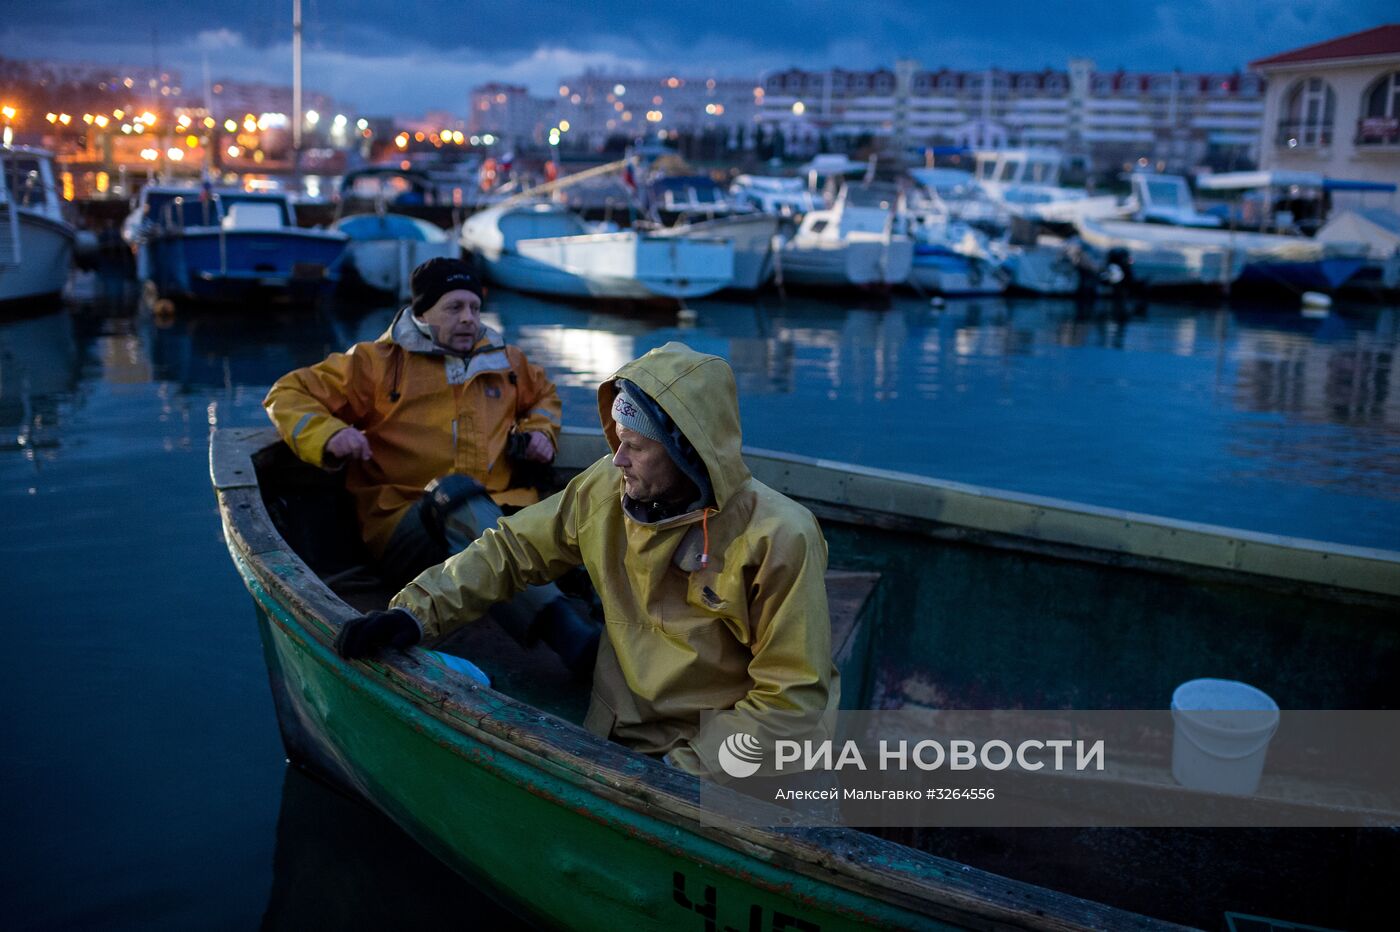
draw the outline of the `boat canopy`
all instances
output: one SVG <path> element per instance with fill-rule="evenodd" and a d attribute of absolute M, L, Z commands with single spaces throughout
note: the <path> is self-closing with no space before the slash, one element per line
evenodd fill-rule
<path fill-rule="evenodd" d="M 1239 190 L 1290 186 L 1321 187 L 1324 179 L 1320 173 L 1296 171 L 1245 171 L 1200 175 L 1197 179 L 1197 189 L 1216 190 Z"/>
<path fill-rule="evenodd" d="M 1395 183 L 1325 178 L 1323 182 L 1323 190 L 1394 192 L 1398 189 Z"/>
<path fill-rule="evenodd" d="M 389 239 L 416 241 L 425 241 L 427 237 L 421 225 L 412 218 L 396 214 L 379 215 L 375 214 L 360 214 L 345 218 L 336 224 L 336 229 L 349 236 L 353 240 L 366 240 Z"/>

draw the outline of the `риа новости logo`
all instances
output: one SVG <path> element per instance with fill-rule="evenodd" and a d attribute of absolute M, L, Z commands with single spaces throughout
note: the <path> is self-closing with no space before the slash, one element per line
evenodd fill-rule
<path fill-rule="evenodd" d="M 759 770 L 762 758 L 762 747 L 758 739 L 746 733 L 735 733 L 724 740 L 718 751 L 718 760 L 725 773 L 734 778 L 742 778 L 751 776 Z"/>

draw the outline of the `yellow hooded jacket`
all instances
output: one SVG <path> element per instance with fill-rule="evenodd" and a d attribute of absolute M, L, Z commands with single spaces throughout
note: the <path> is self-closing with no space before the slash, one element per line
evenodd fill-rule
<path fill-rule="evenodd" d="M 673 419 L 704 461 L 717 506 L 650 524 L 636 519 L 623 508 L 623 480 L 608 456 L 598 460 L 555 495 L 502 521 L 465 551 L 420 575 L 391 601 L 413 613 L 429 638 L 444 634 L 529 585 L 547 582 L 583 563 L 597 587 L 607 622 L 595 672 L 593 695 L 585 727 L 648 754 L 665 754 L 689 773 L 721 775 L 717 748 L 734 731 L 745 731 L 766 742 L 782 736 L 829 737 L 839 699 L 837 674 L 832 662 L 825 576 L 827 549 L 816 520 L 807 509 L 754 479 L 743 461 L 736 386 L 728 364 L 673 341 L 622 367 L 599 391 L 599 415 L 613 451 L 618 445 L 611 409 L 620 377 L 641 388 Z M 701 729 L 701 712 L 733 710 Z M 708 531 L 708 565 L 699 564 Z"/>
<path fill-rule="evenodd" d="M 504 452 L 511 432 L 541 431 L 556 445 L 562 407 L 553 382 L 514 345 L 506 346 L 495 331 L 485 327 L 471 354 L 464 358 L 447 354 L 416 326 L 406 308 L 377 341 L 359 343 L 314 365 L 293 371 L 277 381 L 263 403 L 284 441 L 304 462 L 331 468 L 342 465 L 324 452 L 327 441 L 340 430 L 352 425 L 367 434 L 373 459 L 346 463 L 346 487 L 354 499 L 364 538 L 375 557 L 381 556 L 401 518 L 433 479 L 452 473 L 466 474 L 481 483 L 499 504 L 526 505 L 539 500 L 533 488 L 512 488 L 513 467 Z"/>

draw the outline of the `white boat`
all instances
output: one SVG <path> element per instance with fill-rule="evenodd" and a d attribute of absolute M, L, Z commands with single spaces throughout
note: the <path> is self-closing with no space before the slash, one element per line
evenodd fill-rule
<path fill-rule="evenodd" d="M 976 178 L 990 199 L 1014 216 L 1042 223 L 1072 224 L 1081 217 L 1096 219 L 1124 216 L 1127 211 L 1115 196 L 1091 196 L 1084 190 L 1060 186 L 1059 181 L 1062 157 L 1058 151 L 1044 149 L 996 149 L 976 151 Z"/>
<path fill-rule="evenodd" d="M 749 213 L 711 219 L 655 230 L 654 235 L 664 237 L 696 237 L 708 240 L 723 239 L 733 243 L 734 267 L 732 280 L 727 287 L 738 290 L 755 291 L 767 284 L 774 274 L 774 251 L 782 218 L 767 213 Z"/>
<path fill-rule="evenodd" d="M 1222 225 L 1219 216 L 1197 212 L 1187 181 L 1180 176 L 1140 172 L 1130 174 L 1132 190 L 1127 206 L 1132 210 L 1132 219 L 1142 222 L 1201 228 L 1217 228 Z"/>
<path fill-rule="evenodd" d="M 730 192 L 731 198 L 737 204 L 746 205 L 765 213 L 786 217 L 800 217 L 811 211 L 821 209 L 825 204 L 820 197 L 808 189 L 802 179 L 793 177 L 746 175 L 738 175 L 731 184 Z"/>
<path fill-rule="evenodd" d="M 0 174 L 4 175 L 0 188 L 0 301 L 30 299 L 60 294 L 67 279 L 73 256 L 76 231 L 63 217 L 60 197 L 55 186 L 51 154 L 46 151 L 27 147 L 2 147 L 0 151 Z"/>
<path fill-rule="evenodd" d="M 880 183 L 844 186 L 831 210 L 811 210 L 804 217 L 798 229 L 778 252 L 781 282 L 809 286 L 885 288 L 904 282 L 910 273 L 914 252 L 913 239 L 895 230 L 900 205 L 898 192 L 893 185 Z"/>
<path fill-rule="evenodd" d="M 1085 243 L 1098 257 L 1115 247 L 1126 248 L 1132 256 L 1134 276 L 1150 285 L 1245 284 L 1285 287 L 1295 290 L 1332 290 L 1347 282 L 1366 262 L 1366 245 L 1355 242 L 1328 242 L 1306 237 L 1229 230 L 1180 227 L 1122 221 L 1081 221 L 1077 226 Z"/>
<path fill-rule="evenodd" d="M 456 258 L 459 254 L 458 242 L 448 232 L 425 220 L 394 213 L 364 213 L 340 218 L 332 224 L 332 229 L 349 237 L 348 261 L 361 282 L 370 288 L 402 299 L 409 295 L 411 271 L 420 264 L 436 257 Z"/>
<path fill-rule="evenodd" d="M 914 240 L 914 254 L 908 283 L 919 291 L 952 296 L 993 295 L 1005 292 L 1009 277 L 1000 267 L 1000 261 L 992 253 L 987 236 L 969 225 L 932 212 L 911 213 L 908 231 Z"/>
<path fill-rule="evenodd" d="M 1240 278 L 1248 256 L 1277 248 L 1278 244 L 1261 240 L 1260 235 L 1116 220 L 1096 220 L 1081 216 L 1076 225 L 1080 238 L 1091 257 L 1102 264 L 1113 250 L 1125 250 L 1131 258 L 1133 279 L 1146 287 L 1226 286 Z M 1288 238 L 1270 236 L 1263 239 L 1274 241 Z"/>
<path fill-rule="evenodd" d="M 1001 257 L 1001 267 L 1009 279 L 1008 287 L 1015 290 L 1050 296 L 1067 296 L 1076 294 L 1080 290 L 1081 278 L 1079 270 L 1069 253 L 1068 244 L 1060 237 L 1040 235 L 1035 243 L 1019 245 L 997 244 L 996 247 Z"/>
<path fill-rule="evenodd" d="M 657 235 L 632 231 L 591 234 L 579 216 L 555 203 L 518 201 L 489 208 L 470 217 L 462 227 L 460 245 L 476 255 L 493 281 L 518 290 L 571 297 L 633 300 L 694 298 L 710 294 L 730 285 L 734 271 L 734 246 L 729 240 Z"/>
<path fill-rule="evenodd" d="M 964 222 L 991 233 L 998 233 L 1006 229 L 1009 215 L 1005 208 L 990 199 L 970 172 L 949 168 L 912 168 L 908 173 L 917 184 L 907 194 L 908 209 L 915 214 L 930 213 L 941 214 L 952 220 Z"/>

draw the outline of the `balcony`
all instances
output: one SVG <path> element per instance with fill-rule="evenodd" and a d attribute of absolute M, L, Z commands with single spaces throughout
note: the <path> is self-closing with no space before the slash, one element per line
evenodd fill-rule
<path fill-rule="evenodd" d="M 1358 120 L 1356 136 L 1354 142 L 1357 147 L 1388 147 L 1400 149 L 1400 117 L 1365 117 Z"/>
<path fill-rule="evenodd" d="M 1293 120 L 1279 122 L 1276 137 L 1276 146 L 1288 149 L 1326 147 L 1331 145 L 1333 140 L 1333 124 Z"/>

